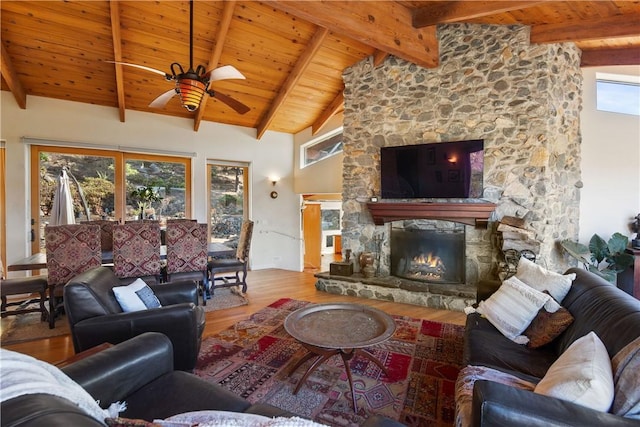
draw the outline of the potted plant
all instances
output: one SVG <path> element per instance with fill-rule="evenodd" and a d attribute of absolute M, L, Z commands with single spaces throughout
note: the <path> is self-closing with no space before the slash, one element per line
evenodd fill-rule
<path fill-rule="evenodd" d="M 586 269 L 602 277 L 611 283 L 616 285 L 617 274 L 623 271 L 634 263 L 633 255 L 625 252 L 629 242 L 628 237 L 620 233 L 614 233 L 608 242 L 595 233 L 591 238 L 588 246 L 580 243 L 569 240 L 562 241 L 561 245 L 566 252 L 583 264 Z"/>
<path fill-rule="evenodd" d="M 156 202 L 162 200 L 157 191 L 151 186 L 143 186 L 133 190 L 130 194 L 131 198 L 138 204 L 139 214 L 139 219 L 144 219 L 144 214 L 147 209 L 151 208 L 151 203 Z"/>

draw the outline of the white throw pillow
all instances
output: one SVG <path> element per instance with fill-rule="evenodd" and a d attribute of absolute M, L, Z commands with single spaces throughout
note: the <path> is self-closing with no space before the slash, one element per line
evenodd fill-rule
<path fill-rule="evenodd" d="M 568 401 L 600 411 L 608 411 L 613 401 L 614 395 L 614 384 L 611 363 L 606 347 L 593 331 L 572 343 L 565 351 L 551 366 L 543 378 L 537 385 L 534 392 Z"/>
<path fill-rule="evenodd" d="M 151 308 L 161 307 L 160 303 L 153 291 L 142 279 L 139 278 L 127 286 L 114 287 L 113 291 L 118 302 L 124 312 L 128 312 L 144 310 Z"/>
<path fill-rule="evenodd" d="M 517 272 L 515 276 L 523 282 L 537 290 L 542 292 L 546 290 L 558 303 L 562 303 L 562 301 L 566 296 L 570 289 L 572 283 L 576 276 L 575 273 L 564 275 L 550 271 L 521 256 L 517 268 Z"/>
<path fill-rule="evenodd" d="M 529 325 L 540 309 L 547 304 L 548 311 L 554 312 L 559 307 L 551 306 L 552 298 L 547 294 L 540 292 L 524 283 L 514 276 L 504 281 L 500 288 L 486 300 L 480 302 L 476 311 L 484 316 L 506 337 L 519 344 L 528 344 L 529 338 L 521 334 Z"/>

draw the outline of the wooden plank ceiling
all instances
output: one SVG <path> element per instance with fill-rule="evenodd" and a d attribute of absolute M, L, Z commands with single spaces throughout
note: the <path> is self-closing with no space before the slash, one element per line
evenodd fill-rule
<path fill-rule="evenodd" d="M 120 61 L 138 64 L 169 72 L 173 62 L 189 66 L 189 1 L 3 1 L 1 5 L 2 68 L 2 90 L 10 90 L 20 108 L 28 108 L 28 95 L 56 98 L 118 108 L 121 121 L 126 121 L 126 110 L 144 111 L 193 119 L 193 127 L 197 132 L 202 120 L 255 128 L 258 139 L 268 130 L 296 133 L 310 126 L 316 133 L 328 119 L 342 110 L 342 71 L 369 56 L 377 65 L 388 55 L 394 55 L 426 67 L 438 67 L 438 49 L 435 31 L 437 24 L 466 22 L 506 25 L 519 24 L 531 26 L 531 43 L 575 42 L 583 51 L 583 66 L 640 64 L 640 2 L 620 1 L 403 1 L 195 1 L 194 6 L 194 66 L 202 64 L 208 69 L 232 64 L 246 76 L 246 80 L 213 81 L 211 88 L 251 107 L 247 114 L 239 114 L 216 98 L 209 98 L 197 112 L 187 112 L 175 97 L 162 109 L 150 108 L 149 103 L 174 85 L 161 76 L 141 69 L 116 65 L 106 61 Z"/>

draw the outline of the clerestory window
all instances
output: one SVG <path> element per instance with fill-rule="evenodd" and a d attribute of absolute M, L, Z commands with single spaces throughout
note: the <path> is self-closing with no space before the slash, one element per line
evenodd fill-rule
<path fill-rule="evenodd" d="M 313 164 L 337 154 L 341 153 L 343 150 L 343 136 L 342 127 L 317 139 L 311 141 L 301 146 L 301 164 L 303 168 L 309 165 Z"/>

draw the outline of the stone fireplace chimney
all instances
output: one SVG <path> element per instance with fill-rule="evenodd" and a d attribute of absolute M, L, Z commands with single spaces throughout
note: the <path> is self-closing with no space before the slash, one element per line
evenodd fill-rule
<path fill-rule="evenodd" d="M 342 245 L 356 256 L 365 251 L 380 253 L 377 269 L 381 276 L 389 275 L 391 262 L 390 248 L 391 222 L 376 226 L 367 204 L 371 197 L 380 197 L 380 147 L 478 139 L 484 140 L 484 190 L 482 199 L 385 200 L 379 202 L 495 203 L 495 209 L 484 228 L 465 224 L 466 283 L 472 287 L 481 279 L 497 277 L 495 269 L 501 253 L 495 242 L 495 224 L 504 216 L 521 217 L 540 243 L 539 263 L 554 271 L 564 271 L 568 266 L 557 246 L 558 240 L 578 238 L 580 159 L 579 113 L 581 108 L 581 90 L 580 51 L 573 43 L 534 45 L 529 44 L 529 27 L 461 24 L 439 26 L 440 66 L 429 70 L 393 57 L 374 69 L 370 61 L 362 61 L 344 72 L 345 87 Z M 423 220 L 430 229 L 435 221 Z"/>

